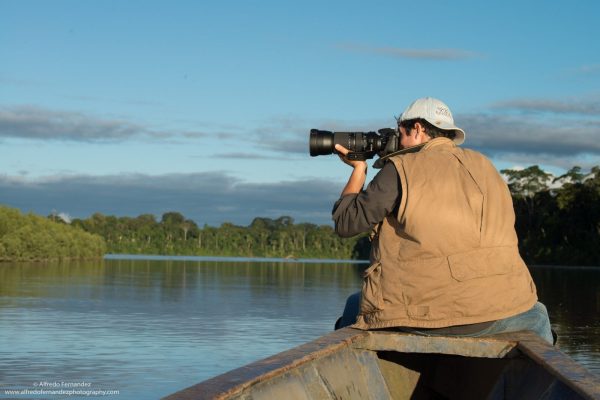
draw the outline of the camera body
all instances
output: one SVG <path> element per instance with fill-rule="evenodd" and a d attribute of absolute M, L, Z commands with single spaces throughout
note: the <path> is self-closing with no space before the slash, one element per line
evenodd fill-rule
<path fill-rule="evenodd" d="M 311 156 L 326 155 L 336 153 L 334 145 L 339 144 L 351 151 L 346 158 L 353 160 L 364 160 L 373 158 L 376 155 L 383 157 L 394 152 L 398 151 L 400 147 L 398 131 L 392 128 L 383 128 L 375 132 L 334 132 L 322 130 L 311 129 L 310 133 L 309 148 Z"/>

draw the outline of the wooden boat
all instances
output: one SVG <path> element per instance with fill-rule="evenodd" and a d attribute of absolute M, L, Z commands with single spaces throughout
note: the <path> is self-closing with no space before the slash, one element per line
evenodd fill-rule
<path fill-rule="evenodd" d="M 165 398 L 169 400 L 200 399 L 234 399 L 238 400 L 289 399 L 556 399 L 600 399 L 600 378 L 592 374 L 557 349 L 530 332 L 520 332 L 481 338 L 436 337 L 417 336 L 390 331 L 366 331 L 344 328 L 306 344 L 237 369 L 190 387 Z"/>

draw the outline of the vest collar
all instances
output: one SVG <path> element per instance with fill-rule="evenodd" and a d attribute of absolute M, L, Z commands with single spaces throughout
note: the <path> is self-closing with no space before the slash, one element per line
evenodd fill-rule
<path fill-rule="evenodd" d="M 442 146 L 447 147 L 445 146 L 456 147 L 456 143 L 453 140 L 446 137 L 438 137 L 436 138 L 429 140 L 431 141 L 426 142 L 421 151 L 425 151 L 432 148 Z"/>
<path fill-rule="evenodd" d="M 406 148 L 400 150 L 386 155 L 376 160 L 373 166 L 376 168 L 382 168 L 385 162 L 389 159 L 394 156 L 422 151 L 436 147 L 442 146 L 447 147 L 445 146 L 457 147 L 456 143 L 452 140 L 448 138 L 444 137 L 437 137 L 427 142 L 414 146 Z"/>

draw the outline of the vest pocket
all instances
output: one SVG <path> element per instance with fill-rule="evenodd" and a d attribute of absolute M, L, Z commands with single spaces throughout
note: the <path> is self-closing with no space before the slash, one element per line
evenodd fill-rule
<path fill-rule="evenodd" d="M 465 281 L 477 278 L 482 278 L 495 275 L 502 275 L 512 273 L 515 262 L 515 250 L 512 248 L 485 248 L 464 253 L 452 255 L 448 257 L 448 262 L 451 275 L 456 281 Z"/>
<path fill-rule="evenodd" d="M 364 271 L 360 308 L 360 314 L 367 314 L 383 310 L 383 299 L 381 285 L 381 263 L 377 262 Z"/>

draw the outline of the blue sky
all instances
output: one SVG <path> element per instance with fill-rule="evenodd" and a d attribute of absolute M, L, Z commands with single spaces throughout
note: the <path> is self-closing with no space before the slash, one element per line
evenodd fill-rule
<path fill-rule="evenodd" d="M 600 53 L 599 2 L 590 1 L 473 2 L 331 1 L 60 1 L 0 0 L 0 203 L 46 215 L 54 211 L 85 218 L 94 212 L 133 216 L 177 210 L 201 224 L 217 225 L 226 221 L 246 225 L 256 216 L 290 215 L 300 222 L 330 223 L 330 210 L 351 171 L 334 156 L 308 157 L 308 133 L 311 128 L 334 130 L 374 130 L 395 125 L 394 118 L 414 99 L 425 96 L 439 97 L 451 107 L 457 124 L 468 132 L 465 145 L 488 155 L 499 169 L 538 165 L 558 175 L 576 164 L 586 169 L 600 164 Z"/>

